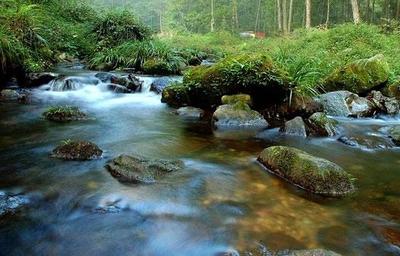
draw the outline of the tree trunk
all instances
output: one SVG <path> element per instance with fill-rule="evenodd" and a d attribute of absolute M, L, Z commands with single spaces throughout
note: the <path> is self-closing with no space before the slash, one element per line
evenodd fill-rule
<path fill-rule="evenodd" d="M 233 31 L 237 31 L 239 22 L 238 17 L 238 11 L 237 4 L 237 0 L 232 0 L 232 25 Z"/>
<path fill-rule="evenodd" d="M 353 19 L 355 24 L 359 24 L 361 21 L 360 15 L 359 8 L 358 0 L 351 0 L 352 7 Z"/>
<path fill-rule="evenodd" d="M 327 0 L 327 7 L 326 18 L 325 27 L 328 28 L 330 19 L 330 0 Z"/>
<path fill-rule="evenodd" d="M 311 28 L 311 0 L 306 0 L 306 27 L 307 29 Z"/>
<path fill-rule="evenodd" d="M 399 19 L 400 17 L 400 0 L 397 0 L 396 15 L 396 19 Z"/>
<path fill-rule="evenodd" d="M 282 32 L 282 9 L 281 2 L 280 0 L 276 0 L 277 8 L 277 14 L 278 28 L 279 32 Z"/>
<path fill-rule="evenodd" d="M 374 23 L 375 21 L 375 0 L 372 0 L 372 11 L 371 9 L 372 13 L 371 18 L 371 23 Z"/>
<path fill-rule="evenodd" d="M 288 28 L 288 32 L 292 32 L 291 31 L 293 16 L 293 0 L 290 0 L 289 9 L 289 13 Z"/>
<path fill-rule="evenodd" d="M 288 26 L 288 21 L 287 16 L 288 18 L 287 11 L 287 0 L 282 0 L 282 18 L 283 22 L 282 23 L 283 29 L 283 33 L 286 34 L 287 34 L 288 30 L 287 32 Z"/>
<path fill-rule="evenodd" d="M 257 32 L 258 31 L 259 21 L 260 14 L 261 4 L 261 0 L 259 0 L 258 3 L 257 13 L 256 15 L 255 28 L 254 32 Z"/>
<path fill-rule="evenodd" d="M 211 32 L 214 32 L 215 19 L 214 18 L 214 0 L 211 0 L 211 17 L 210 26 Z"/>

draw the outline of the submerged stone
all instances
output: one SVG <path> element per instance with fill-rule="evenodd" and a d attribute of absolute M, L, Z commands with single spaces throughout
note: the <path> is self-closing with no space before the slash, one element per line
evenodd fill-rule
<path fill-rule="evenodd" d="M 252 110 L 246 103 L 237 103 L 233 105 L 225 105 L 219 106 L 213 115 L 213 122 L 216 128 L 223 129 L 241 128 L 260 129 L 267 128 L 268 124 L 261 114 L 256 111 Z"/>
<path fill-rule="evenodd" d="M 286 122 L 284 126 L 281 130 L 281 132 L 283 132 L 288 135 L 291 135 L 303 137 L 307 137 L 307 133 L 305 124 L 302 118 L 301 117 L 298 117 Z"/>
<path fill-rule="evenodd" d="M 61 145 L 54 149 L 51 156 L 57 158 L 67 160 L 90 160 L 97 159 L 101 157 L 103 152 L 97 145 L 91 142 L 87 141 L 73 141 L 67 140 Z"/>
<path fill-rule="evenodd" d="M 11 214 L 13 214 L 19 209 L 25 205 L 27 205 L 30 201 L 27 196 L 21 195 L 11 195 L 4 192 L 0 191 L 0 217 L 4 215 Z"/>
<path fill-rule="evenodd" d="M 106 165 L 107 170 L 109 171 L 111 175 L 122 181 L 137 183 L 143 183 L 147 184 L 155 182 L 167 174 L 173 172 L 183 169 L 184 165 L 182 161 L 176 160 L 168 160 L 148 159 L 138 155 L 121 155 L 114 159 Z"/>
<path fill-rule="evenodd" d="M 44 118 L 51 121 L 60 122 L 76 121 L 83 120 L 87 120 L 88 116 L 77 107 L 73 106 L 54 106 L 49 108 L 42 114 Z"/>
<path fill-rule="evenodd" d="M 355 190 L 352 176 L 346 172 L 338 165 L 325 159 L 318 158 L 296 148 L 280 146 L 266 148 L 258 157 L 258 161 L 263 164 L 266 168 L 274 174 L 307 191 L 325 196 L 334 197 L 343 196 L 352 192 Z"/>
<path fill-rule="evenodd" d="M 324 83 L 324 87 L 326 91 L 347 90 L 359 94 L 367 93 L 376 88 L 385 84 L 388 80 L 390 71 L 388 63 L 384 59 L 383 55 L 380 54 L 368 59 L 362 59 L 354 62 L 342 68 L 337 69 L 331 74 L 327 77 Z"/>
<path fill-rule="evenodd" d="M 193 107 L 182 107 L 177 110 L 177 114 L 185 118 L 198 119 L 202 118 L 204 116 L 204 112 L 202 109 Z"/>

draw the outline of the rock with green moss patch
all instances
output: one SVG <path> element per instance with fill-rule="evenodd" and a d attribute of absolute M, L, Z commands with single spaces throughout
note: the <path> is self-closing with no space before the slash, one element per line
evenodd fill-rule
<path fill-rule="evenodd" d="M 183 162 L 178 160 L 157 160 L 144 158 L 143 156 L 137 155 L 121 155 L 109 162 L 106 166 L 111 175 L 115 177 L 119 180 L 124 182 L 143 183 L 147 184 L 156 182 L 158 180 L 169 173 L 181 170 L 184 166 Z"/>
<path fill-rule="evenodd" d="M 249 105 L 250 107 L 252 104 L 252 100 L 250 95 L 246 94 L 237 94 L 235 95 L 224 95 L 221 99 L 222 104 L 234 104 L 238 102 L 245 103 Z"/>
<path fill-rule="evenodd" d="M 148 59 L 150 60 L 146 60 L 143 65 L 143 71 L 145 74 L 160 75 L 167 75 L 172 73 L 171 68 L 169 64 L 165 61 L 160 59 Z"/>
<path fill-rule="evenodd" d="M 97 145 L 91 142 L 87 141 L 76 141 L 66 140 L 61 145 L 54 149 L 51 156 L 57 158 L 67 160 L 81 160 L 79 161 L 96 159 L 101 157 L 103 152 Z"/>
<path fill-rule="evenodd" d="M 389 132 L 389 134 L 393 142 L 394 142 L 396 146 L 400 146 L 400 125 L 397 125 L 399 126 L 392 127 Z"/>
<path fill-rule="evenodd" d="M 267 128 L 268 124 L 261 114 L 253 110 L 245 103 L 238 102 L 234 104 L 221 105 L 217 109 L 213 115 L 213 123 L 216 128 L 221 129 L 241 129 L 245 128 L 254 129 L 260 129 Z"/>
<path fill-rule="evenodd" d="M 87 120 L 88 116 L 77 107 L 73 106 L 54 106 L 49 108 L 43 113 L 43 117 L 48 120 L 58 122 L 65 122 L 72 121 Z"/>
<path fill-rule="evenodd" d="M 261 55 L 239 55 L 239 56 L 227 58 L 212 66 L 201 66 L 195 67 L 186 72 L 183 79 L 183 83 L 175 86 L 173 85 L 166 88 L 167 93 L 163 93 L 162 101 L 172 106 L 183 106 L 188 105 L 205 109 L 215 107 L 221 104 L 221 97 L 225 95 L 233 95 L 242 93 L 251 95 L 254 106 L 258 109 L 275 104 L 279 104 L 287 97 L 289 89 L 289 81 L 287 73 L 277 67 L 269 57 Z M 175 98 L 181 94 L 184 90 L 186 97 Z"/>
<path fill-rule="evenodd" d="M 392 84 L 388 86 L 388 90 L 389 96 L 394 97 L 398 99 L 400 99 L 400 80 L 398 80 Z"/>
<path fill-rule="evenodd" d="M 342 68 L 335 70 L 332 74 L 328 76 L 324 82 L 324 86 L 325 90 L 329 91 L 346 90 L 359 94 L 364 94 L 369 92 L 374 89 L 383 85 L 388 81 L 390 71 L 388 63 L 385 60 L 383 55 L 380 54 L 368 59 L 362 59 L 349 64 Z"/>
<path fill-rule="evenodd" d="M 315 157 L 305 152 L 295 148 L 280 146 L 273 146 L 265 149 L 258 158 L 258 161 L 263 164 L 266 168 L 274 174 L 307 191 L 325 196 L 334 197 L 343 196 L 352 192 L 355 190 L 352 176 L 346 172 L 338 165 L 325 159 Z"/>
<path fill-rule="evenodd" d="M 338 134 L 338 130 L 337 128 L 338 122 L 335 120 L 328 117 L 325 113 L 317 112 L 310 116 L 308 120 L 308 126 L 310 130 L 312 135 L 319 136 L 334 136 Z"/>

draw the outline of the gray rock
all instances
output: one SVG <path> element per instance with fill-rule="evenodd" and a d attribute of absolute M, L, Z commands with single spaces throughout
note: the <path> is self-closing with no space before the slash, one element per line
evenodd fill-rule
<path fill-rule="evenodd" d="M 28 74 L 27 78 L 27 82 L 26 86 L 33 87 L 37 87 L 48 83 L 57 78 L 58 78 L 59 75 L 55 73 L 48 72 L 45 72 L 41 73 L 32 73 Z"/>
<path fill-rule="evenodd" d="M 261 114 L 256 111 L 250 109 L 250 108 L 247 104 L 240 103 L 233 105 L 225 105 L 219 106 L 213 115 L 213 122 L 216 128 L 223 129 L 238 129 L 245 128 L 256 129 L 260 129 L 267 128 L 268 124 Z"/>
<path fill-rule="evenodd" d="M 158 94 L 161 94 L 165 87 L 166 87 L 175 81 L 175 80 L 169 77 L 161 77 L 156 79 L 151 83 L 150 87 L 150 91 L 154 92 Z"/>
<path fill-rule="evenodd" d="M 21 96 L 20 95 L 17 91 L 10 89 L 3 89 L 5 90 L 1 90 L 0 95 L 0 99 L 4 101 L 10 101 L 19 100 L 17 99 Z"/>
<path fill-rule="evenodd" d="M 364 117 L 371 116 L 374 111 L 374 107 L 373 103 L 368 100 L 348 91 L 334 91 L 336 92 L 331 92 L 318 96 L 317 99 L 323 106 L 325 113 L 332 116 L 339 116 L 346 117 L 350 116 L 359 117 Z"/>
<path fill-rule="evenodd" d="M 307 137 L 307 133 L 305 124 L 302 118 L 301 117 L 298 117 L 286 122 L 284 126 L 281 130 L 281 132 L 283 132 L 288 135 L 291 135 L 303 137 Z"/>
<path fill-rule="evenodd" d="M 337 140 L 340 142 L 346 145 L 351 147 L 360 148 L 365 150 L 382 149 L 389 149 L 394 147 L 394 143 L 387 138 L 383 136 L 374 136 L 366 134 L 359 134 L 357 135 L 352 135 L 342 136 Z"/>
<path fill-rule="evenodd" d="M 115 85 L 119 85 L 118 88 L 117 92 L 127 93 L 129 89 L 129 92 L 133 92 L 140 91 L 143 84 L 143 81 L 142 81 L 138 78 L 132 74 L 130 74 L 126 76 L 119 76 L 121 75 L 106 72 L 96 73 L 95 77 L 101 81 L 103 83 L 109 83 Z M 124 88 L 126 89 L 121 89 Z"/>
<path fill-rule="evenodd" d="M 392 115 L 396 115 L 400 113 L 400 103 L 396 98 L 392 98 L 384 96 L 380 91 L 373 91 L 369 94 L 368 98 L 375 106 L 378 112 L 385 114 Z"/>
<path fill-rule="evenodd" d="M 116 93 L 131 93 L 132 91 L 126 87 L 118 84 L 112 84 L 112 83 L 107 85 L 107 89 Z"/>
<path fill-rule="evenodd" d="M 182 107 L 177 110 L 177 114 L 185 118 L 195 119 L 199 119 L 203 117 L 204 116 L 204 112 L 202 109 L 193 107 Z"/>
<path fill-rule="evenodd" d="M 392 127 L 389 131 L 389 135 L 392 140 L 395 144 L 396 146 L 400 146 L 400 125 L 396 125 L 398 126 Z"/>
<path fill-rule="evenodd" d="M 325 113 L 317 112 L 310 116 L 308 120 L 308 125 L 310 129 L 312 134 L 316 136 L 334 136 L 339 133 L 338 132 L 337 125 L 338 124 L 335 120 L 328 118 L 326 114 Z"/>
<path fill-rule="evenodd" d="M 143 183 L 147 184 L 156 182 L 160 178 L 169 173 L 181 170 L 184 166 L 183 162 L 178 160 L 174 161 L 170 160 L 159 160 L 147 159 L 141 156 L 137 155 L 122 155 L 109 162 L 106 166 L 107 170 L 111 173 L 111 175 L 122 181 L 137 183 Z"/>
<path fill-rule="evenodd" d="M 30 201 L 28 197 L 21 195 L 10 195 L 4 192 L 0 191 L 0 216 L 2 216 L 8 214 L 14 214 L 17 210 L 26 205 L 29 204 Z"/>

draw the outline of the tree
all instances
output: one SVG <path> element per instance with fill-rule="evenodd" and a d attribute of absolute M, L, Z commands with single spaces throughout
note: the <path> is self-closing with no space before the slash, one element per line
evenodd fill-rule
<path fill-rule="evenodd" d="M 211 32 L 214 32 L 215 19 L 214 14 L 214 0 L 211 0 L 211 20 L 210 24 L 211 28 Z"/>
<path fill-rule="evenodd" d="M 354 23 L 357 24 L 359 24 L 361 21 L 360 15 L 359 8 L 358 0 L 351 0 L 352 10 Z"/>
<path fill-rule="evenodd" d="M 306 5 L 306 24 L 305 26 L 307 29 L 311 28 L 311 0 L 306 0 L 305 7 Z"/>
<path fill-rule="evenodd" d="M 277 13 L 277 17 L 278 29 L 280 33 L 282 30 L 282 9 L 281 2 L 280 0 L 276 0 Z"/>

